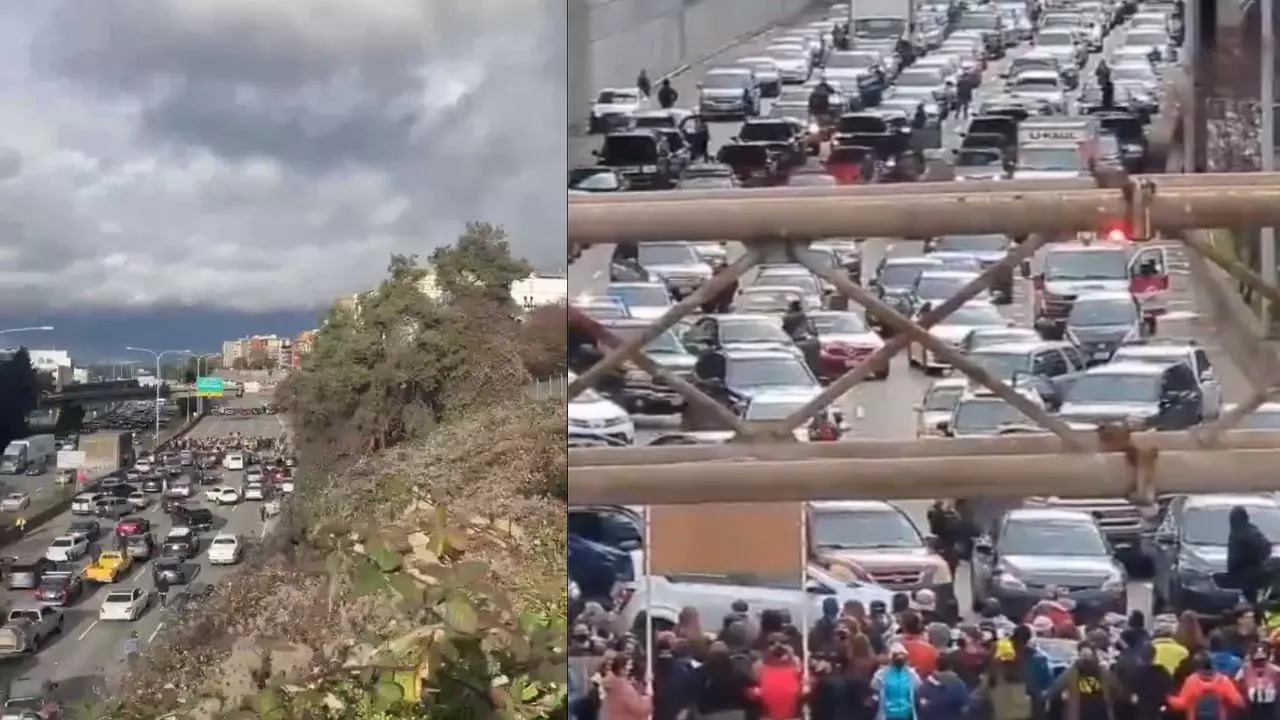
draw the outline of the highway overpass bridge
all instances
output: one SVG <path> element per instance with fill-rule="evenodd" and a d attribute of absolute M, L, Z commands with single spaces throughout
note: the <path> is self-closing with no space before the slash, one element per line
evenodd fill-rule
<path fill-rule="evenodd" d="M 92 404 L 133 400 L 142 400 L 155 399 L 157 391 L 155 387 L 141 385 L 135 380 L 65 385 L 62 390 L 43 393 L 40 398 L 40 408 L 58 408 L 76 404 Z M 163 383 L 158 390 L 161 398 L 177 398 L 192 395 L 195 389 L 190 385 L 178 383 Z"/>

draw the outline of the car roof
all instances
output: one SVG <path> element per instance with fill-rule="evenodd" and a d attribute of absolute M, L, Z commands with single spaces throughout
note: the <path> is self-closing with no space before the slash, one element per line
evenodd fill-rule
<path fill-rule="evenodd" d="M 621 288 L 657 288 L 665 291 L 667 287 L 664 283 L 654 281 L 650 282 L 611 282 L 605 287 L 610 288 L 616 287 Z"/>
<path fill-rule="evenodd" d="M 1080 243 L 1068 243 L 1055 246 L 1050 246 L 1045 249 L 1047 253 L 1088 252 L 1098 253 L 1103 252 L 1124 252 L 1125 248 L 1123 246 L 1102 241 L 1099 241 L 1088 244 Z"/>
<path fill-rule="evenodd" d="M 976 278 L 980 274 L 972 271 L 944 269 L 942 270 L 927 270 L 920 274 L 920 279 L 929 278 L 964 279 Z"/>
<path fill-rule="evenodd" d="M 726 321 L 733 322 L 761 321 L 775 323 L 780 323 L 780 318 L 776 316 L 762 313 L 732 313 L 728 314 L 718 314 L 705 317 L 715 317 L 718 321 L 722 322 Z"/>
<path fill-rule="evenodd" d="M 893 256 L 884 258 L 884 266 L 913 264 L 916 265 L 932 265 L 941 268 L 943 264 L 940 260 L 926 256 Z"/>
<path fill-rule="evenodd" d="M 1243 505 L 1255 507 L 1273 507 L 1280 505 L 1274 497 L 1264 494 L 1230 493 L 1214 493 L 1210 494 L 1193 494 L 1185 496 L 1184 507 L 1217 507 Z"/>
<path fill-rule="evenodd" d="M 949 377 L 937 379 L 927 387 L 926 392 L 932 391 L 938 389 L 967 388 L 969 383 L 968 377 Z"/>
<path fill-rule="evenodd" d="M 830 501 L 812 501 L 806 504 L 810 510 L 820 511 L 825 510 L 832 511 L 855 512 L 859 511 L 868 512 L 892 512 L 901 514 L 901 509 L 886 501 L 878 500 L 832 500 Z"/>
<path fill-rule="evenodd" d="M 1106 300 L 1134 302 L 1133 296 L 1128 290 L 1122 291 L 1113 290 L 1109 291 L 1087 291 L 1077 296 L 1076 301 L 1077 303 L 1083 300 L 1101 301 Z"/>
<path fill-rule="evenodd" d="M 168 531 L 167 536 L 189 536 L 194 534 L 194 530 L 192 528 L 183 526 L 173 527 Z"/>
<path fill-rule="evenodd" d="M 1085 371 L 1085 375 L 1130 375 L 1153 376 L 1162 374 L 1166 366 L 1143 362 L 1121 360 L 1107 363 L 1090 368 Z"/>
<path fill-rule="evenodd" d="M 1115 351 L 1119 354 L 1135 357 L 1155 357 L 1178 354 L 1186 355 L 1200 348 L 1194 345 L 1158 344 L 1139 343 L 1122 345 Z"/>
<path fill-rule="evenodd" d="M 787 359 L 792 360 L 796 359 L 795 355 L 782 350 L 747 350 L 729 349 L 724 352 L 727 358 L 733 360 L 780 359 Z"/>
<path fill-rule="evenodd" d="M 1057 341 L 1039 340 L 1028 340 L 993 344 L 973 351 L 973 354 L 982 354 L 1013 353 L 1018 354 L 1034 352 L 1046 348 L 1058 348 L 1070 344 Z"/>
<path fill-rule="evenodd" d="M 1085 511 L 1055 508 L 1017 508 L 1007 511 L 1005 515 L 1006 519 L 1016 519 L 1020 521 L 1065 520 L 1076 520 L 1093 525 L 1093 517 Z"/>

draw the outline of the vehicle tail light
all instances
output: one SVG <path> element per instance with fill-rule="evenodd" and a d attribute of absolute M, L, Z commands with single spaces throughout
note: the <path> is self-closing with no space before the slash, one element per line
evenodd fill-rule
<path fill-rule="evenodd" d="M 831 344 L 824 345 L 822 349 L 827 353 L 831 355 L 842 356 L 852 354 L 852 348 L 846 345 L 838 343 L 829 343 Z"/>

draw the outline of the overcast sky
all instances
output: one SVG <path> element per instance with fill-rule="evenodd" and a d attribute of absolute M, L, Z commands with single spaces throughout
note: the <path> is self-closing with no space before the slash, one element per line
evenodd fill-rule
<path fill-rule="evenodd" d="M 518 252 L 537 264 L 556 267 L 564 258 L 565 9 L 554 0 L 217 0 L 0 0 L 0 307 L 7 311 L 200 305 L 247 311 L 325 306 L 338 294 L 368 288 L 384 274 L 390 252 L 425 252 L 452 241 L 467 220 L 485 220 L 505 225 Z"/>

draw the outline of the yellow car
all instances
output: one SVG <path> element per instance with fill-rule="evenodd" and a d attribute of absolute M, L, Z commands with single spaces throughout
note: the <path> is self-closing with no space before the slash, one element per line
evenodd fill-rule
<path fill-rule="evenodd" d="M 88 580 L 100 583 L 115 583 L 131 569 L 133 559 L 127 554 L 120 551 L 103 551 L 96 560 L 85 569 L 84 575 Z"/>

